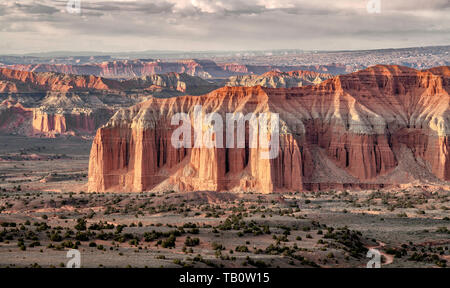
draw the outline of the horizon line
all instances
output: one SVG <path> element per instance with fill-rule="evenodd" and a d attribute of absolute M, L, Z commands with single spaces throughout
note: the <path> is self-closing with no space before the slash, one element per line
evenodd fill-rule
<path fill-rule="evenodd" d="M 78 51 L 62 50 L 45 51 L 39 52 L 17 53 L 18 54 L 4 53 L 4 54 L 0 52 L 0 56 L 44 57 L 45 54 L 61 54 L 68 53 L 65 55 L 56 55 L 60 57 L 89 56 L 108 56 L 124 54 L 166 53 L 173 54 L 180 54 L 185 53 L 189 54 L 204 53 L 256 53 L 284 51 L 296 51 L 304 53 L 337 53 L 354 52 L 359 51 L 363 52 L 370 51 L 396 50 L 413 49 L 422 48 L 449 47 L 450 44 L 443 44 L 441 45 L 411 46 L 394 48 L 393 47 L 366 49 L 348 49 L 326 50 L 310 49 L 306 50 L 299 48 L 280 48 L 274 49 L 252 50 L 201 50 L 159 50 L 161 49 L 153 50 L 125 51 L 116 52 L 108 51 L 94 51 L 82 50 Z M 76 53 L 89 54 L 87 55 L 76 55 Z M 35 56 L 40 54 L 44 56 Z"/>

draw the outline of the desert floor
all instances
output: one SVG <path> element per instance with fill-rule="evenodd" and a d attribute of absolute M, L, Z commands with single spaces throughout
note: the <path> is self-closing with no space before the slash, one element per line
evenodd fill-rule
<path fill-rule="evenodd" d="M 169 191 L 156 193 L 112 194 L 87 193 L 87 173 L 91 141 L 74 138 L 41 139 L 2 135 L 0 144 L 0 267 L 64 267 L 69 260 L 66 256 L 69 249 L 79 249 L 82 267 L 330 267 L 365 267 L 370 259 L 366 257 L 368 248 L 377 248 L 382 256 L 382 267 L 445 267 L 450 257 L 450 186 L 414 183 L 384 190 L 301 192 L 281 195 L 277 194 L 263 195 L 254 193 L 204 192 L 180 193 Z"/>

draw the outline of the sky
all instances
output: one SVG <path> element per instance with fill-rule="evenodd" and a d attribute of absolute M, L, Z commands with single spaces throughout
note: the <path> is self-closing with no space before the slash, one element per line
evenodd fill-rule
<path fill-rule="evenodd" d="M 56 51 L 83 51 L 120 52 L 158 50 L 198 51 L 217 50 L 223 51 L 289 49 L 320 50 L 350 50 L 445 45 L 450 45 L 450 0 L 146 0 L 24 0 L 18 1 L 0 0 L 0 54 L 11 54 Z M 80 13 L 70 13 L 66 8 L 68 1 L 80 1 Z M 368 2 L 380 1 L 380 13 L 373 13 L 376 9 L 367 9 Z"/>

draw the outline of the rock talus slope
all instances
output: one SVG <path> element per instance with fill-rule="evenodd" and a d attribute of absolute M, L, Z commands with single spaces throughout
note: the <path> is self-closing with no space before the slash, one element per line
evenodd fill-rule
<path fill-rule="evenodd" d="M 307 189 L 323 189 L 335 187 L 375 188 L 421 180 L 426 181 L 450 181 L 450 139 L 449 76 L 448 67 L 437 67 L 425 72 L 399 66 L 385 66 L 379 65 L 354 73 L 335 77 L 317 85 L 297 88 L 225 87 L 203 96 L 186 96 L 167 99 L 153 99 L 128 109 L 118 111 L 108 124 L 98 130 L 92 148 L 89 169 L 89 191 L 147 191 L 161 189 L 172 189 L 185 191 L 202 190 L 238 190 L 264 192 L 293 191 Z M 222 115 L 226 113 L 278 113 L 280 118 L 279 155 L 274 159 L 261 159 L 259 148 L 249 148 L 247 136 L 245 148 L 185 148 L 175 149 L 171 144 L 171 135 L 178 126 L 171 125 L 171 116 L 178 112 L 186 112 L 192 117 L 195 105 L 201 105 L 204 113 L 217 112 Z M 403 168 L 408 154 L 414 156 L 414 167 Z"/>

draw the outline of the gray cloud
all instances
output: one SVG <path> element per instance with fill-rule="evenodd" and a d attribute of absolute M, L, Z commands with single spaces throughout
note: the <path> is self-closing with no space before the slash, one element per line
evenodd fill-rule
<path fill-rule="evenodd" d="M 57 12 L 59 12 L 59 10 L 54 7 L 46 5 L 39 3 L 22 4 L 18 2 L 16 2 L 12 5 L 14 5 L 16 9 L 26 14 L 53 14 Z"/>
<path fill-rule="evenodd" d="M 323 0 L 319 1 L 305 0 L 201 0 L 154 0 L 150 1 L 138 0 L 81 0 L 82 15 L 66 13 L 66 0 L 24 0 L 20 2 L 7 0 L 0 4 L 0 39 L 7 44 L 0 46 L 0 53 L 16 53 L 55 50 L 100 50 L 105 51 L 167 49 L 174 50 L 197 50 L 258 49 L 293 48 L 306 49 L 358 49 L 445 44 L 450 44 L 450 1 L 446 0 L 382 0 L 382 14 L 369 14 L 366 9 L 367 0 Z"/>

